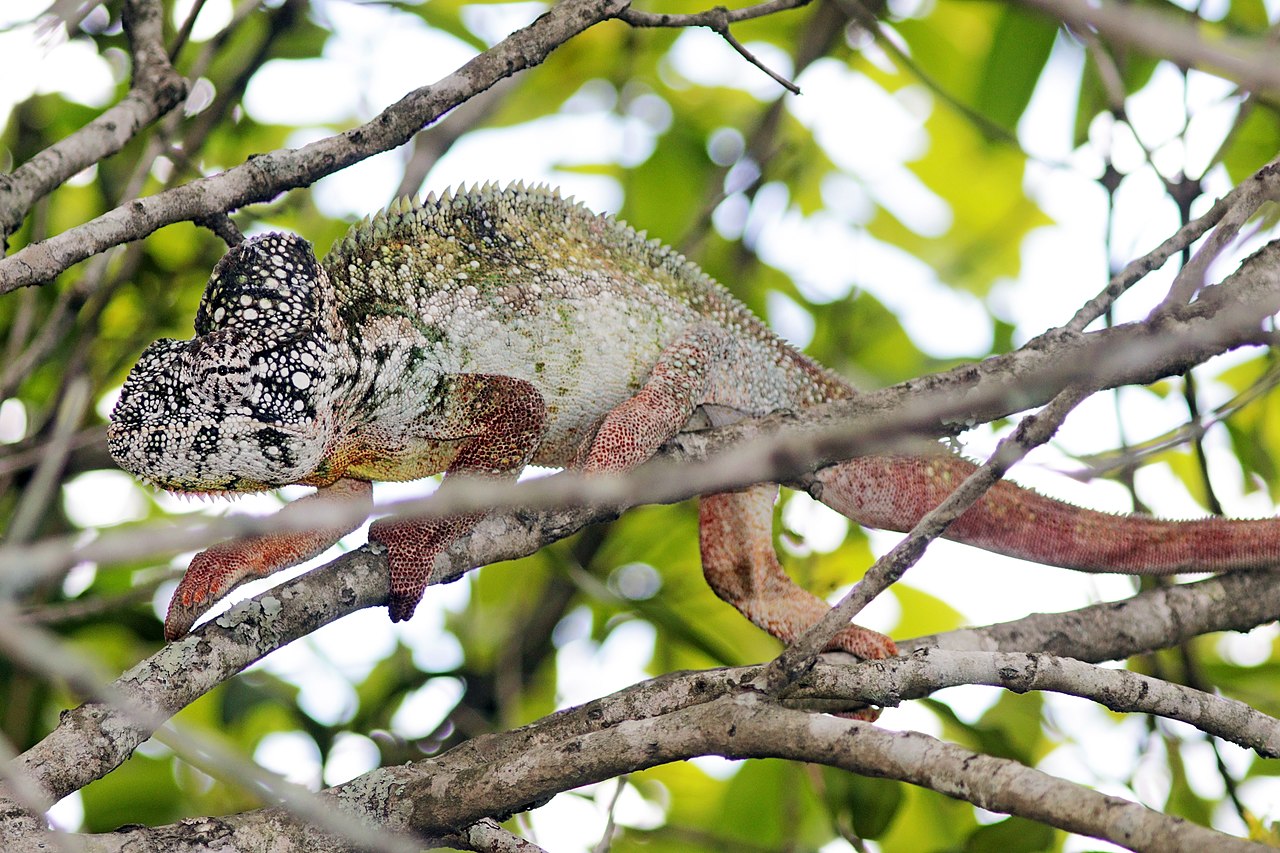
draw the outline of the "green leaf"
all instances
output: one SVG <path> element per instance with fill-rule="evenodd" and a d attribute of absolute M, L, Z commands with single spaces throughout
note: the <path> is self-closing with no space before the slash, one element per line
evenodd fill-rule
<path fill-rule="evenodd" d="M 1045 735 L 1042 727 L 1041 714 L 1044 702 L 1043 695 L 1039 693 L 1018 694 L 1002 692 L 994 705 L 984 713 L 975 729 L 985 753 L 1017 761 L 1032 767 L 1056 746 Z"/>
<path fill-rule="evenodd" d="M 1280 456 L 1280 419 L 1275 416 L 1275 395 L 1271 394 L 1262 404 L 1236 413 L 1226 424 L 1232 447 L 1244 475 L 1244 487 L 1246 492 L 1254 491 L 1254 487 L 1263 484 L 1272 500 L 1280 500 L 1280 465 L 1276 464 Z"/>
<path fill-rule="evenodd" d="M 1017 124 L 1030 100 L 1041 72 L 1047 61 L 1057 35 L 1057 25 L 1046 18 L 1012 7 L 1003 7 L 1000 12 L 998 21 L 973 102 L 978 112 L 1010 131 L 1016 131 Z"/>
<path fill-rule="evenodd" d="M 720 829 L 726 836 L 770 849 L 814 849 L 831 839 L 833 833 L 810 783 L 804 765 L 780 760 L 748 760 L 730 781 L 720 801 L 718 812 Z"/>
<path fill-rule="evenodd" d="M 698 546 L 696 503 L 691 501 L 672 507 L 641 507 L 626 512 L 612 527 L 609 536 L 596 555 L 592 566 L 605 574 L 625 564 L 639 562 L 655 568 L 662 582 L 656 595 L 647 601 L 627 602 L 625 608 L 651 621 L 657 632 L 653 665 L 659 671 L 752 663 L 767 660 L 779 651 L 778 642 L 744 618 L 739 612 L 715 596 L 703 578 Z M 604 612 L 619 613 L 619 605 L 610 602 Z"/>
<path fill-rule="evenodd" d="M 1017 817 L 1010 817 L 996 823 L 979 827 L 966 841 L 963 849 L 965 853 L 1035 853 L 1046 850 L 1054 849 L 1055 830 L 1050 826 Z"/>
<path fill-rule="evenodd" d="M 398 3 L 391 4 L 409 13 L 416 15 L 432 27 L 448 34 L 479 51 L 487 49 L 488 45 L 463 24 L 461 12 L 464 8 L 476 5 L 474 0 L 430 0 L 430 2 L 408 3 Z"/>
<path fill-rule="evenodd" d="M 897 816 L 905 801 L 904 784 L 893 780 L 872 778 L 829 767 L 822 767 L 823 799 L 834 819 L 850 826 L 859 837 L 871 840 L 879 839 L 887 830 Z"/>
<path fill-rule="evenodd" d="M 902 614 L 894 632 L 897 637 L 912 637 L 949 631 L 962 627 L 966 623 L 962 613 L 942 599 L 913 587 L 906 583 L 898 583 L 890 590 L 899 602 Z"/>
<path fill-rule="evenodd" d="M 1183 759 L 1181 742 L 1173 736 L 1165 736 L 1163 740 L 1169 772 L 1170 789 L 1163 808 L 1170 814 L 1185 818 L 1202 826 L 1210 826 L 1212 822 L 1214 803 L 1198 795 L 1189 784 L 1187 768 Z"/>
<path fill-rule="evenodd" d="M 1109 102 L 1106 90 L 1092 53 L 1087 51 L 1085 66 L 1077 101 L 1076 118 L 1072 144 L 1079 146 L 1087 142 L 1089 128 L 1096 116 L 1111 109 L 1113 105 Z M 1114 58 L 1119 68 L 1125 95 L 1135 93 L 1149 82 L 1158 64 L 1158 60 L 1134 52 L 1126 52 Z"/>
<path fill-rule="evenodd" d="M 952 223 L 943 236 L 919 234 L 882 209 L 870 222 L 867 230 L 875 237 L 906 250 L 932 268 L 943 283 L 984 296 L 999 278 L 1016 277 L 1021 267 L 1021 240 L 1034 229 L 1053 222 L 1024 192 L 1025 154 L 1009 144 L 992 144 L 970 120 L 953 109 L 940 106 L 933 111 L 925 124 L 931 141 L 927 153 L 909 166 L 925 186 L 949 206 Z"/>
<path fill-rule="evenodd" d="M 1280 111 L 1270 105 L 1251 102 L 1241 107 L 1241 115 L 1220 152 L 1220 159 L 1233 182 L 1243 181 L 1276 156 L 1277 149 L 1280 145 Z"/>
<path fill-rule="evenodd" d="M 95 833 L 108 832 L 127 824 L 161 825 L 172 822 L 184 816 L 179 808 L 182 799 L 175 784 L 171 759 L 153 759 L 140 753 L 135 753 L 115 771 L 81 789 L 81 795 L 84 811 L 84 831 Z"/>
<path fill-rule="evenodd" d="M 661 137 L 653 153 L 644 163 L 627 173 L 624 178 L 625 203 L 621 212 L 623 218 L 670 244 L 677 244 L 681 236 L 690 230 L 701 210 L 701 197 L 706 175 L 713 165 L 707 155 L 704 136 L 684 126 L 676 125 Z M 681 176 L 677 181 L 671 178 L 676 175 Z"/>
<path fill-rule="evenodd" d="M 1266 4 L 1261 0 L 1232 0 L 1223 19 L 1234 29 L 1248 33 L 1260 33 L 1268 27 L 1270 22 Z"/>
<path fill-rule="evenodd" d="M 939 365 L 922 354 L 906 333 L 895 315 L 873 296 L 862 290 L 844 299 L 818 305 L 807 303 L 815 317 L 815 333 L 806 351 L 826 366 L 849 378 L 854 385 L 866 388 L 881 387 L 905 380 L 937 369 Z"/>
<path fill-rule="evenodd" d="M 972 806 L 926 789 L 903 785 L 902 790 L 904 800 L 888 830 L 879 840 L 882 849 L 886 851 L 943 851 L 959 849 L 977 824 Z"/>

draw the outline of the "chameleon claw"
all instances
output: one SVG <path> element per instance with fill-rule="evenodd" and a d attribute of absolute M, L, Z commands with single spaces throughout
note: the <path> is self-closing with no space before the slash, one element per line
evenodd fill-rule
<path fill-rule="evenodd" d="M 828 651 L 843 651 L 863 660 L 878 660 L 897 656 L 900 652 L 893 640 L 883 634 L 855 625 L 851 625 L 836 634 L 828 646 Z"/>
<path fill-rule="evenodd" d="M 836 715 L 843 718 L 871 723 L 876 722 L 881 715 L 883 709 L 876 706 L 866 706 L 857 710 L 849 712 L 843 712 Z"/>
<path fill-rule="evenodd" d="M 164 622 L 164 632 L 166 640 L 173 641 L 187 634 L 197 619 L 207 611 L 220 596 L 207 574 L 189 569 L 180 583 L 171 600 Z M 191 567 L 197 568 L 194 560 Z"/>
<path fill-rule="evenodd" d="M 171 642 L 179 639 L 190 631 L 196 620 L 208 609 L 208 605 L 198 604 L 194 606 L 176 597 L 171 601 L 164 623 L 164 635 L 166 640 Z"/>
<path fill-rule="evenodd" d="M 411 620 L 424 592 L 420 589 L 416 593 L 410 592 L 397 592 L 393 590 L 389 596 L 388 605 L 389 617 L 392 622 L 402 622 Z"/>
<path fill-rule="evenodd" d="M 240 552 L 244 542 L 234 542 L 214 546 L 197 554 L 193 559 L 173 595 L 165 618 L 164 629 L 166 640 L 173 641 L 188 633 L 195 622 L 218 601 L 235 587 L 260 575 L 260 571 L 251 560 L 246 560 Z"/>

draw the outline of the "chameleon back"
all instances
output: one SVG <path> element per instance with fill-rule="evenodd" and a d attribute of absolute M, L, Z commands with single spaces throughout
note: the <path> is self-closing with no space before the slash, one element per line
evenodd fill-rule
<path fill-rule="evenodd" d="M 380 422 L 411 416 L 396 399 L 396 386 L 423 382 L 428 374 L 484 373 L 511 376 L 533 383 L 548 404 L 547 433 L 535 461 L 543 465 L 564 466 L 604 414 L 640 389 L 661 352 L 692 327 L 708 324 L 725 332 L 724 370 L 712 371 L 704 402 L 752 416 L 849 395 L 848 385 L 780 340 L 725 289 L 675 251 L 613 219 L 597 215 L 549 190 L 514 185 L 502 191 L 489 185 L 428 198 L 421 206 L 406 200 L 353 227 L 322 262 L 335 289 L 337 313 L 355 347 L 357 362 L 379 365 L 382 379 L 359 391 Z"/>

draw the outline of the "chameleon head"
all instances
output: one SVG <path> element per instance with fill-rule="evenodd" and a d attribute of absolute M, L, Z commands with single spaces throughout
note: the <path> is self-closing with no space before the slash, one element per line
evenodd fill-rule
<path fill-rule="evenodd" d="M 121 467 L 161 488 L 185 492 L 256 491 L 315 478 L 332 433 L 331 401 L 335 374 L 327 336 L 319 333 L 317 294 L 323 275 L 305 241 L 285 235 L 267 235 L 234 247 L 215 268 L 197 316 L 195 339 L 189 341 L 159 340 L 149 346 L 129 374 L 111 418 L 108 434 L 109 452 Z"/>

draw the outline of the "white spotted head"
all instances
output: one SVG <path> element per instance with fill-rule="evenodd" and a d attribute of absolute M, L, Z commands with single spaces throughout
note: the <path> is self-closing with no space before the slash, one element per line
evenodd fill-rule
<path fill-rule="evenodd" d="M 121 467 L 162 488 L 186 492 L 249 491 L 295 483 L 321 474 L 324 452 L 332 436 L 332 399 L 335 381 L 333 345 L 322 313 L 328 311 L 328 283 L 307 242 L 290 235 L 268 234 L 234 247 L 215 267 L 196 318 L 196 337 L 191 341 L 159 340 L 147 347 L 127 378 L 108 430 L 109 451 Z"/>

